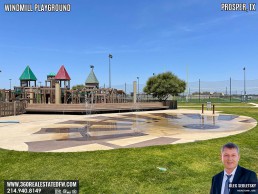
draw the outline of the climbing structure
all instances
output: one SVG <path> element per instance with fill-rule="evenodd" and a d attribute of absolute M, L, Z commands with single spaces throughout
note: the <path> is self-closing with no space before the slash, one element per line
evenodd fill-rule
<path fill-rule="evenodd" d="M 99 82 L 93 70 L 94 68 L 95 67 L 91 65 L 90 68 L 91 66 L 91 71 L 87 78 L 85 82 L 85 87 L 88 88 L 99 88 Z"/>
<path fill-rule="evenodd" d="M 32 82 L 34 82 L 34 86 L 36 86 L 36 83 L 37 79 L 35 75 L 32 71 L 30 67 L 28 66 L 27 66 L 22 74 L 19 79 L 20 79 L 20 86 L 23 87 L 28 87 L 32 86 L 31 83 Z"/>
<path fill-rule="evenodd" d="M 55 81 L 56 74 L 52 72 L 47 75 L 47 80 L 45 80 L 45 87 L 55 88 L 53 87 L 55 87 L 56 79 Z"/>
<path fill-rule="evenodd" d="M 54 72 L 47 74 L 47 80 L 45 80 L 45 86 L 36 86 L 36 81 L 37 79 L 35 75 L 32 71 L 28 65 L 20 77 L 21 82 L 20 86 L 14 87 L 14 91 L 3 91 L 1 95 L 3 99 L 8 99 L 8 101 L 25 100 L 31 103 L 48 104 L 59 103 L 66 104 L 70 104 L 88 103 L 92 104 L 97 103 L 122 103 L 126 102 L 126 95 L 124 91 L 112 88 L 99 88 L 99 82 L 94 72 L 94 66 L 90 66 L 91 70 L 88 76 L 82 89 L 70 90 L 70 82 L 71 78 L 63 64 L 56 75 Z M 35 84 L 31 84 L 32 81 Z"/>
<path fill-rule="evenodd" d="M 66 88 L 70 89 L 70 81 L 71 79 L 69 75 L 64 66 L 65 65 L 62 65 L 57 74 L 55 77 L 55 80 L 60 83 L 60 87 L 62 87 L 62 81 L 63 83 L 64 88 Z"/>

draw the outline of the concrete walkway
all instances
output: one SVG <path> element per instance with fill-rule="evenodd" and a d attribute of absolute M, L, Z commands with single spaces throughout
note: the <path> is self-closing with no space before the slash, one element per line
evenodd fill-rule
<path fill-rule="evenodd" d="M 253 105 L 253 107 L 257 108 L 258 106 L 258 104 L 254 103 L 247 103 Z"/>
<path fill-rule="evenodd" d="M 0 121 L 6 121 L 6 123 L 0 123 L 0 147 L 4 149 L 23 151 L 44 152 L 75 152 L 82 151 L 105 150 L 121 148 L 142 147 L 156 145 L 173 144 L 191 142 L 222 137 L 241 133 L 250 129 L 257 125 L 257 121 L 249 117 L 223 114 L 217 112 L 213 116 L 211 111 L 205 111 L 205 115 L 201 115 L 199 110 L 186 110 L 181 109 L 177 110 L 169 110 L 110 114 L 90 115 L 66 115 L 26 114 L 17 116 L 5 117 L 0 118 Z M 7 121 L 17 121 L 20 123 L 10 123 Z"/>

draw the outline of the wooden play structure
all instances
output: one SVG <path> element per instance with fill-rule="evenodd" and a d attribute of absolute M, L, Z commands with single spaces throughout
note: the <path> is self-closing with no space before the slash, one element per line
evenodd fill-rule
<path fill-rule="evenodd" d="M 35 103 L 38 104 L 78 104 L 87 102 L 88 103 L 126 103 L 126 95 L 124 91 L 113 88 L 99 88 L 99 83 L 95 74 L 93 70 L 95 66 L 91 66 L 91 71 L 87 78 L 85 82 L 85 87 L 79 90 L 70 90 L 70 81 L 71 79 L 63 64 L 57 74 L 51 73 L 47 76 L 47 80 L 45 80 L 45 86 L 37 86 L 36 83 L 37 79 L 35 75 L 29 66 L 26 67 L 24 71 L 20 77 L 20 86 L 15 86 L 13 90 L 0 90 L 0 100 L 8 102 L 17 101 L 22 101 L 24 100 L 31 104 Z"/>
<path fill-rule="evenodd" d="M 137 98 L 137 84 L 135 80 L 133 83 L 133 93 L 130 95 L 126 95 L 125 91 L 112 88 L 99 88 L 99 82 L 93 70 L 95 66 L 90 66 L 91 70 L 85 82 L 84 86 L 80 89 L 72 90 L 70 87 L 70 77 L 64 66 L 61 66 L 57 74 L 53 73 L 48 74 L 44 86 L 37 86 L 36 84 L 37 78 L 28 65 L 20 77 L 20 86 L 15 86 L 13 90 L 0 90 L 0 116 L 20 114 L 25 112 L 30 113 L 40 112 L 66 113 L 81 113 L 86 114 L 93 113 L 118 111 L 116 112 L 127 111 L 152 110 L 166 109 L 170 107 L 161 102 L 149 101 L 148 102 L 140 101 L 139 95 Z M 146 99 L 148 100 L 148 94 Z"/>

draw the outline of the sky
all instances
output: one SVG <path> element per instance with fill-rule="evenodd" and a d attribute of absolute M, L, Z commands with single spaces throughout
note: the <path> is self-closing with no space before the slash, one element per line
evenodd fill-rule
<path fill-rule="evenodd" d="M 258 11 L 221 11 L 221 4 L 225 1 L 186 0 L 46 0 L 0 0 L 0 88 L 9 89 L 11 80 L 12 87 L 20 84 L 19 78 L 28 64 L 37 78 L 37 83 L 46 81 L 46 76 L 51 72 L 57 73 L 63 64 L 71 77 L 71 86 L 84 83 L 90 71 L 90 65 L 94 65 L 94 71 L 100 83 L 101 87 L 109 85 L 109 54 L 113 55 L 111 62 L 111 86 L 130 84 L 139 77 L 139 83 L 143 86 L 151 75 L 170 71 L 182 79 L 189 82 L 204 81 L 222 81 L 231 79 L 238 80 L 244 80 L 243 67 L 245 67 L 246 79 L 251 80 L 258 79 L 258 56 L 257 52 L 258 42 Z M 4 4 L 33 4 L 70 4 L 71 12 L 5 12 Z M 244 3 L 252 3 L 252 1 L 244 1 Z M 237 3 L 235 0 L 226 2 Z"/>

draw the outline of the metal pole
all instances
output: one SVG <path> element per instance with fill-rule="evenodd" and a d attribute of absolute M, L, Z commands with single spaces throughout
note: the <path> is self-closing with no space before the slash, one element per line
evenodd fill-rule
<path fill-rule="evenodd" d="M 138 81 L 138 97 L 139 95 L 139 77 L 137 77 Z"/>
<path fill-rule="evenodd" d="M 110 56 L 109 58 L 109 88 L 111 88 L 111 69 L 110 60 Z"/>
<path fill-rule="evenodd" d="M 125 95 L 126 93 L 126 82 L 125 84 Z"/>
<path fill-rule="evenodd" d="M 109 55 L 109 88 L 111 88 L 111 67 L 110 60 L 113 56 L 110 54 Z"/>
<path fill-rule="evenodd" d="M 109 88 L 111 88 L 111 73 L 110 60 L 110 54 L 109 56 Z"/>
<path fill-rule="evenodd" d="M 199 80 L 199 103 L 200 101 L 200 78 Z"/>
<path fill-rule="evenodd" d="M 188 87 L 189 89 L 188 76 L 188 65 L 186 65 L 186 71 L 187 77 L 186 90 L 186 102 L 188 102 L 189 95 L 188 91 L 189 93 Z"/>
<path fill-rule="evenodd" d="M 138 78 L 138 94 L 140 94 L 140 78 Z"/>
<path fill-rule="evenodd" d="M 189 98 L 191 98 L 191 91 L 189 86 Z"/>
<path fill-rule="evenodd" d="M 231 101 L 231 76 L 230 78 L 230 103 Z"/>
<path fill-rule="evenodd" d="M 246 81 L 245 78 L 246 80 L 245 75 L 245 67 L 243 68 L 244 74 L 244 103 L 246 100 Z"/>
<path fill-rule="evenodd" d="M 10 91 L 11 89 L 11 80 L 13 79 L 9 79 L 10 81 Z"/>

